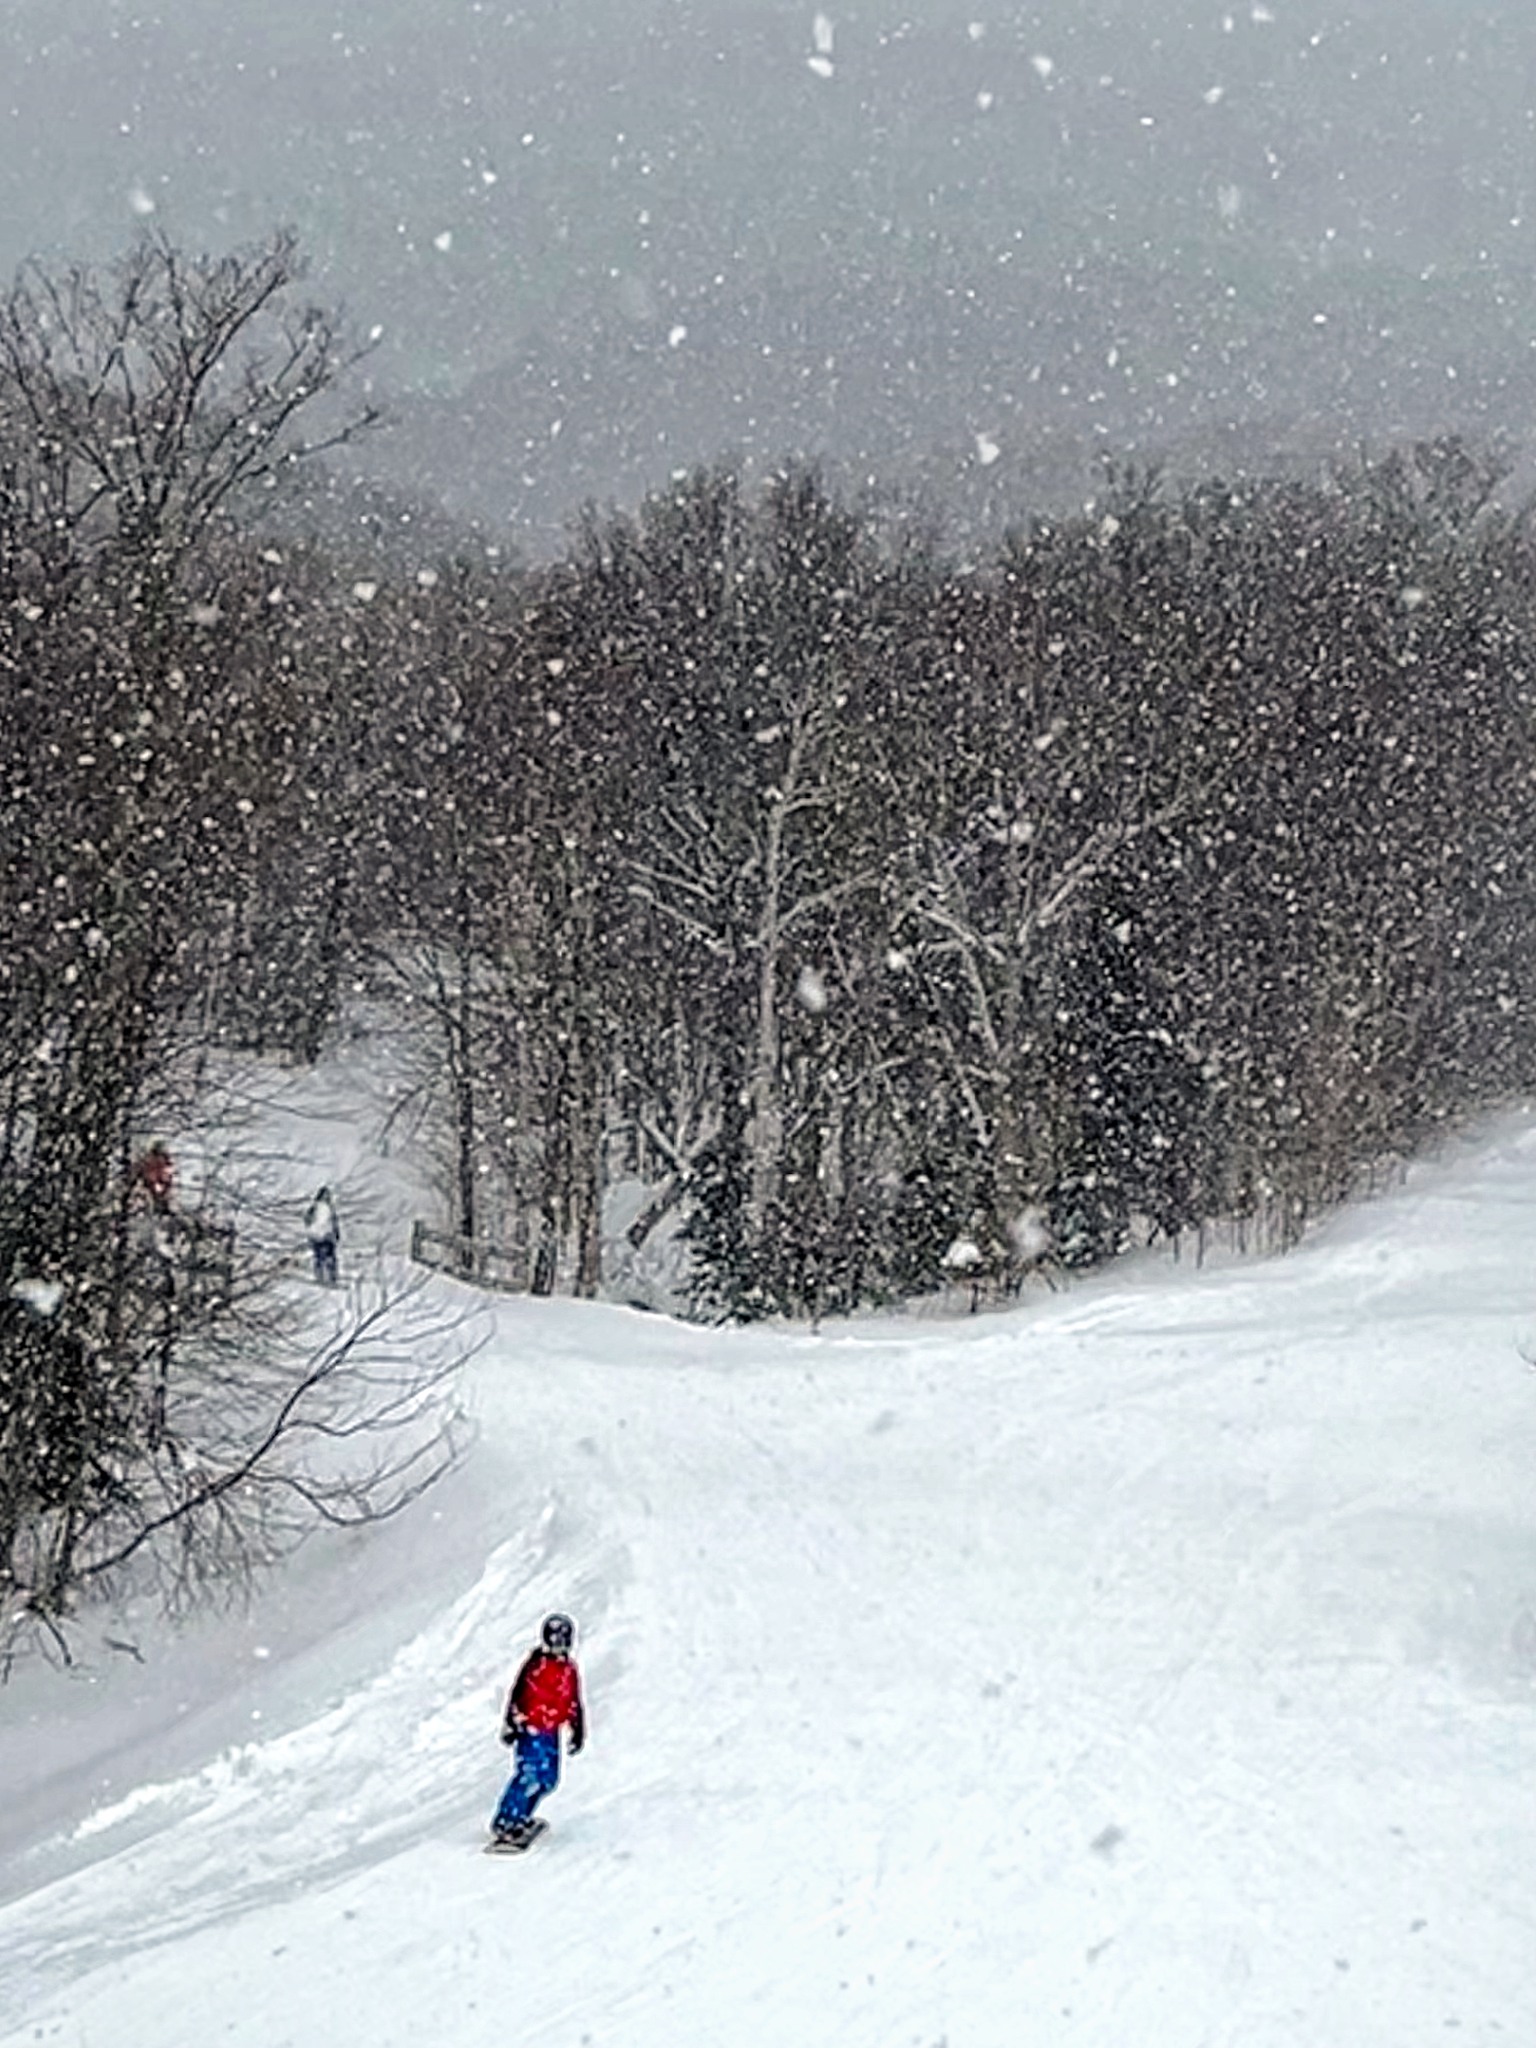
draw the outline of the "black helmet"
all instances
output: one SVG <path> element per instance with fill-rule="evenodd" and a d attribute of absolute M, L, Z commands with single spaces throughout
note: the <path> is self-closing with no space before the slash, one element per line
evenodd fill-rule
<path fill-rule="evenodd" d="M 553 1652 L 567 1652 L 571 1649 L 574 1638 L 574 1625 L 567 1615 L 556 1613 L 547 1617 L 542 1626 L 542 1640 L 545 1647 Z"/>

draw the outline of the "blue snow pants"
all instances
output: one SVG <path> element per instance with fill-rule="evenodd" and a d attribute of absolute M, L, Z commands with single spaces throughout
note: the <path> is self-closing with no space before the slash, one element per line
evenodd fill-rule
<path fill-rule="evenodd" d="M 560 1769 L 560 1740 L 558 1731 L 548 1732 L 525 1730 L 517 1739 L 515 1769 L 503 1793 L 492 1823 L 493 1830 L 498 1832 L 515 1826 L 531 1817 L 542 1798 L 558 1784 Z"/>

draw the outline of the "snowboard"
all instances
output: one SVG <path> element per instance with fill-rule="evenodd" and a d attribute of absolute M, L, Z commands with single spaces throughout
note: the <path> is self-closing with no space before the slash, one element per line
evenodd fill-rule
<path fill-rule="evenodd" d="M 525 1853 L 539 1837 L 547 1831 L 548 1823 L 541 1819 L 533 1821 L 526 1835 L 518 1841 L 492 1839 L 485 1846 L 485 1853 L 493 1855 L 519 1855 Z"/>

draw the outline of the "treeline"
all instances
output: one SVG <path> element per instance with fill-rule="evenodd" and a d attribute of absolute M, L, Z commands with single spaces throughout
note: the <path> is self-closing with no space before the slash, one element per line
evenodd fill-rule
<path fill-rule="evenodd" d="M 729 471 L 695 475 L 629 518 L 589 518 L 561 565 L 524 580 L 519 618 L 495 660 L 462 673 L 462 740 L 435 755 L 410 882 L 435 874 L 434 957 L 457 947 L 466 1133 L 513 1133 L 510 1185 L 593 1285 L 605 1178 L 627 1169 L 685 1200 L 700 1306 L 736 1314 L 833 1311 L 934 1287 L 948 1259 L 1005 1285 L 1045 1251 L 1071 1264 L 1109 1257 L 1134 1233 L 1175 1235 L 1217 1218 L 1253 1218 L 1283 1243 L 1384 1154 L 1404 1154 L 1442 1119 L 1532 1080 L 1533 558 L 1526 522 L 1495 509 L 1500 467 L 1450 445 L 1415 448 L 1326 483 L 1207 484 L 1171 492 L 1126 472 L 1079 518 L 1037 521 L 992 555 L 962 566 L 915 534 L 886 535 L 799 473 L 749 499 Z"/>
<path fill-rule="evenodd" d="M 1533 1083 L 1536 556 L 1527 519 L 1500 506 L 1501 464 L 1455 443 L 1412 447 L 1327 479 L 1182 485 L 1123 470 L 1079 516 L 1036 519 L 974 561 L 839 499 L 803 469 L 750 491 L 728 467 L 691 474 L 629 516 L 589 513 L 559 563 L 520 568 L 470 546 L 417 560 L 302 534 L 304 456 L 361 426 L 335 396 L 347 354 L 331 320 L 294 304 L 294 251 L 286 244 L 206 265 L 149 242 L 110 277 L 23 278 L 0 313 L 0 669 L 4 675 L 3 1244 L 7 1270 L 101 1298 L 91 1341 L 109 1342 L 125 1170 L 179 1049 L 218 1041 L 314 1057 L 352 979 L 408 1005 L 430 1035 L 454 1166 L 454 1227 L 470 1239 L 527 1240 L 537 1287 L 600 1287 L 606 1204 L 619 1181 L 644 1185 L 634 1243 L 672 1209 L 684 1218 L 701 1314 L 829 1313 L 932 1288 L 957 1267 L 1005 1287 L 1039 1257 L 1089 1263 L 1140 1237 L 1248 1217 L 1283 1242 L 1383 1155 L 1404 1154 L 1446 1118 Z"/>

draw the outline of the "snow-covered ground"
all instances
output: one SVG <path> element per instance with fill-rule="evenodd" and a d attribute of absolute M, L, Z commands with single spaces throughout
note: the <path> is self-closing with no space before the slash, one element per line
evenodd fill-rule
<path fill-rule="evenodd" d="M 65 2048 L 519 2048 L 1013 2048 L 1526 2048 L 1536 2036 L 1536 1379 L 1520 1354 L 1536 1345 L 1536 1120 L 1513 1115 L 1324 1229 L 1291 1258 L 1198 1272 L 1149 1259 L 1003 1316 L 876 1321 L 809 1332 L 705 1331 L 618 1307 L 464 1297 L 488 1336 L 466 1379 L 481 1435 L 465 1466 L 411 1517 L 368 1534 L 315 1541 L 250 1610 L 171 1633 L 121 1619 L 87 1631 L 76 1674 L 21 1673 L 0 1699 L 0 2048 L 55 2041 Z M 577 1615 L 592 1734 L 547 1808 L 551 1833 L 521 1861 L 477 1853 L 507 1766 L 496 1725 L 510 1671 L 552 1605 Z M 394 1246 L 414 1196 L 373 1140 L 370 1112 L 323 1073 L 273 1083 L 252 1124 L 295 1202 L 320 1178 L 337 1185 L 354 1271 L 374 1240 Z"/>

